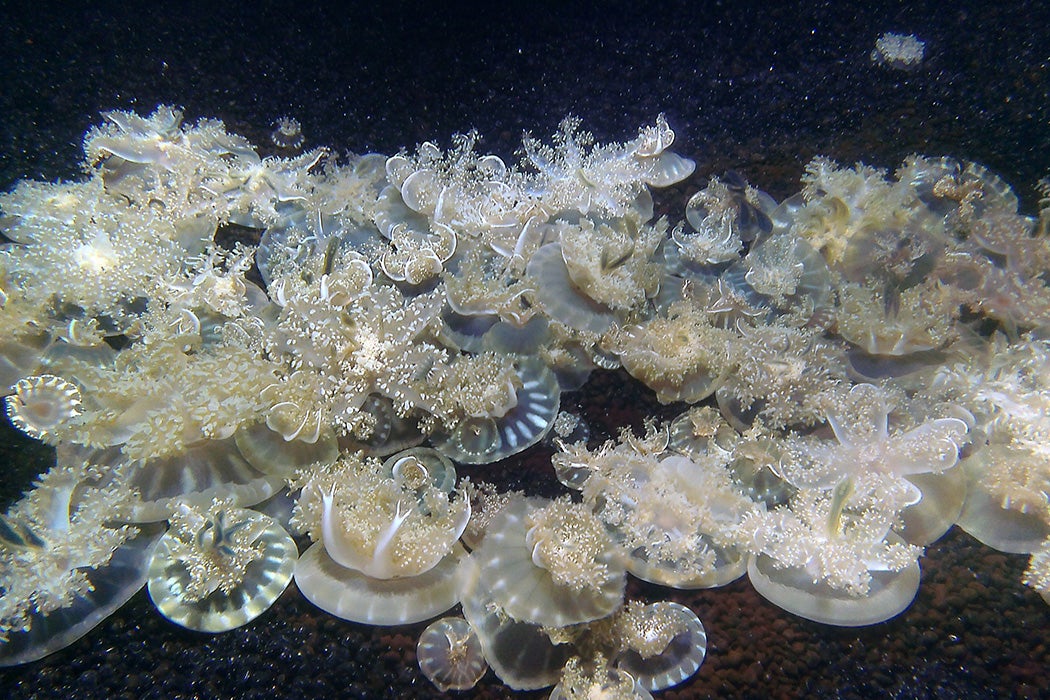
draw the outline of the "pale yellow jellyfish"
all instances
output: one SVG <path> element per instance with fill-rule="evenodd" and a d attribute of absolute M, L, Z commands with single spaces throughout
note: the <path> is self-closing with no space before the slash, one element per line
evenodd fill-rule
<path fill-rule="evenodd" d="M 13 394 L 5 397 L 6 410 L 11 423 L 31 437 L 46 440 L 52 437 L 55 429 L 59 427 L 65 422 L 81 414 L 82 410 L 81 392 L 76 385 L 60 377 L 45 374 L 21 379 L 12 388 Z"/>
<path fill-rule="evenodd" d="M 614 664 L 634 677 L 640 686 L 650 691 L 658 691 L 680 684 L 694 675 L 699 669 L 705 659 L 708 643 L 705 628 L 695 613 L 683 605 L 673 602 L 662 601 L 650 604 L 630 603 L 613 623 L 620 640 L 620 649 Z"/>
<path fill-rule="evenodd" d="M 583 504 L 574 504 L 567 500 L 517 499 L 506 506 L 492 521 L 481 546 L 473 555 L 479 563 L 481 582 L 508 615 L 517 620 L 546 626 L 559 627 L 597 619 L 613 612 L 622 602 L 625 583 L 624 557 L 606 530 L 604 524 Z"/>
<path fill-rule="evenodd" d="M 164 616 L 181 626 L 204 632 L 222 632 L 244 625 L 268 609 L 290 582 L 297 558 L 297 548 L 290 535 L 270 517 L 252 510 L 232 507 L 232 499 L 215 500 L 207 510 L 180 503 L 170 518 L 171 528 L 159 541 L 150 561 L 148 588 L 151 599 Z"/>
<path fill-rule="evenodd" d="M 359 455 L 345 455 L 335 464 L 316 473 L 305 486 L 296 508 L 295 523 L 318 541 L 303 554 L 296 568 L 295 580 L 303 594 L 317 606 L 344 619 L 376 625 L 408 624 L 428 619 L 451 608 L 457 601 L 454 573 L 465 552 L 458 541 L 467 524 L 472 509 L 463 491 L 450 492 L 444 482 L 432 483 L 425 471 L 394 460 L 389 468 Z"/>
<path fill-rule="evenodd" d="M 460 617 L 446 617 L 432 623 L 421 633 L 417 646 L 417 660 L 423 674 L 442 692 L 468 690 L 474 687 L 488 669 L 480 641 L 468 622 Z"/>

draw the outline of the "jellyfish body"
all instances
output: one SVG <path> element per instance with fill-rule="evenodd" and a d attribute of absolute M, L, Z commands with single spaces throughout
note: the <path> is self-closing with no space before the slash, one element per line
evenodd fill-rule
<path fill-rule="evenodd" d="M 53 430 L 64 422 L 81 414 L 82 410 L 81 392 L 76 385 L 60 377 L 46 374 L 21 379 L 12 388 L 13 394 L 5 398 L 7 415 L 14 426 L 33 438 L 45 440 L 53 435 Z"/>
<path fill-rule="evenodd" d="M 233 508 L 226 504 L 213 507 L 207 514 L 182 503 L 173 516 L 171 530 L 161 538 L 152 556 L 149 568 L 148 592 L 156 607 L 164 616 L 183 627 L 203 632 L 223 632 L 246 624 L 268 609 L 290 582 L 297 558 L 297 548 L 289 534 L 270 517 L 248 509 Z"/>
<path fill-rule="evenodd" d="M 469 623 L 461 617 L 446 617 L 432 623 L 422 632 L 417 645 L 417 658 L 421 671 L 442 692 L 453 690 L 467 690 L 474 687 L 488 669 L 480 642 Z"/>
<path fill-rule="evenodd" d="M 662 601 L 653 604 L 631 606 L 621 618 L 619 627 L 623 632 L 624 647 L 616 659 L 616 666 L 630 674 L 647 691 L 659 691 L 679 684 L 694 675 L 704 661 L 707 648 L 707 636 L 704 626 L 692 610 L 675 602 Z"/>

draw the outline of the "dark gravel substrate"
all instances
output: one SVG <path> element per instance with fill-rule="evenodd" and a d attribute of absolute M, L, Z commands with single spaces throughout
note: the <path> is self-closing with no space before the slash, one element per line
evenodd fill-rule
<path fill-rule="evenodd" d="M 747 0 L 733 3 L 646 3 L 507 6 L 437 11 L 437 3 L 383 3 L 383 9 L 263 2 L 223 9 L 220 3 L 91 3 L 72 10 L 72 4 L 4 3 L 0 10 L 0 189 L 23 177 L 50 179 L 77 175 L 80 136 L 105 108 L 150 110 L 160 102 L 182 105 L 189 119 L 220 116 L 233 129 L 263 144 L 276 116 L 299 117 L 309 144 L 387 152 L 475 127 L 483 134 L 482 147 L 511 159 L 524 128 L 544 137 L 571 111 L 603 140 L 624 140 L 663 110 L 680 136 L 675 149 L 698 160 L 698 174 L 657 202 L 674 218 L 681 218 L 683 197 L 699 189 L 706 175 L 734 168 L 779 199 L 793 193 L 804 164 L 816 153 L 893 168 L 908 153 L 944 154 L 983 162 L 1016 187 L 1027 210 L 1035 211 L 1036 182 L 1050 166 L 1050 8 L 1036 2 L 868 3 L 863 9 L 815 1 L 770 9 L 766 3 Z M 923 558 L 923 585 L 915 604 L 898 619 L 870 629 L 840 630 L 801 621 L 762 601 L 744 580 L 720 590 L 690 593 L 632 584 L 632 594 L 677 600 L 695 609 L 709 631 L 709 658 L 692 682 L 659 697 L 898 697 L 902 698 L 1037 697 L 1047 684 L 1049 607 L 1018 582 L 1025 557 L 997 554 L 955 530 Z M 415 638 L 423 626 L 377 630 L 342 622 L 317 611 L 291 587 L 271 610 L 247 628 L 214 637 L 188 633 L 162 619 L 142 593 L 83 640 L 39 663 L 0 671 L 0 696 L 7 698 L 401 698 L 437 695 L 415 669 Z M 567 405 L 579 405 L 599 439 L 651 412 L 666 417 L 678 409 L 659 406 L 620 373 L 596 375 L 584 391 L 564 397 Z M 9 503 L 47 462 L 48 451 L 0 428 L 0 501 Z M 549 494 L 557 492 L 545 447 L 483 473 L 504 486 Z M 877 67 L 867 57 L 883 31 L 914 33 L 927 41 L 927 60 L 909 74 Z M 475 697 L 509 696 L 489 674 Z"/>

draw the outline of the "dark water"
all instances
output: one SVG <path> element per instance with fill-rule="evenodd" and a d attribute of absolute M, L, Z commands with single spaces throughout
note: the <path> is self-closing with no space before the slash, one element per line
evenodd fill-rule
<path fill-rule="evenodd" d="M 679 136 L 675 150 L 698 161 L 698 172 L 681 190 L 693 192 L 708 174 L 734 169 L 779 199 L 794 192 L 804 165 L 815 153 L 892 168 L 911 152 L 981 161 L 1015 186 L 1030 213 L 1038 199 L 1034 185 L 1050 166 L 1050 5 L 1035 2 L 883 3 L 856 9 L 845 3 L 810 2 L 771 9 L 758 2 L 529 4 L 437 10 L 438 2 L 308 8 L 286 0 L 224 7 L 222 3 L 84 3 L 80 10 L 51 3 L 3 3 L 0 18 L 0 188 L 24 177 L 53 180 L 78 174 L 80 136 L 108 108 L 150 111 L 160 102 L 182 106 L 189 120 L 212 116 L 261 144 L 277 116 L 299 118 L 309 145 L 389 153 L 476 127 L 483 136 L 480 148 L 512 158 L 524 129 L 545 137 L 570 112 L 601 140 L 625 140 L 663 111 Z M 1047 605 L 1018 581 L 1026 558 L 997 554 L 955 531 L 928 552 L 919 599 L 903 617 L 869 630 L 832 630 L 784 615 L 756 597 L 745 581 L 717 591 L 684 594 L 639 588 L 650 598 L 671 597 L 693 607 L 705 622 L 713 645 L 695 681 L 662 697 L 721 696 L 948 697 L 1037 696 L 1050 666 Z M 291 587 L 271 612 L 247 628 L 213 638 L 182 631 L 158 616 L 142 594 L 84 640 L 42 662 L 0 673 L 4 697 L 418 697 L 433 692 L 413 666 L 415 628 L 374 631 L 317 614 Z M 869 57 L 877 35 L 887 31 L 916 35 L 926 41 L 926 60 L 911 73 L 875 66 Z M 0 432 L 5 464 L 0 490 L 10 499 L 48 458 L 5 427 Z M 608 407 L 615 378 L 595 382 L 576 398 L 598 424 L 637 419 L 639 413 Z M 504 466 L 506 479 L 522 483 L 550 478 L 542 453 Z M 481 694 L 506 694 L 489 675 Z"/>

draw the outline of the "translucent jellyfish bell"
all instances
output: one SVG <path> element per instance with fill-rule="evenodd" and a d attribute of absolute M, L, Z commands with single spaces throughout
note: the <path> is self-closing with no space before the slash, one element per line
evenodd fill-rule
<path fill-rule="evenodd" d="M 624 563 L 620 552 L 604 529 L 604 525 L 582 505 L 570 505 L 565 501 L 545 502 L 541 499 L 520 499 L 512 502 L 494 518 L 480 547 L 473 554 L 479 565 L 481 583 L 503 610 L 516 620 L 551 627 L 562 627 L 601 618 L 612 613 L 622 602 L 625 584 Z"/>
<path fill-rule="evenodd" d="M 908 543 L 923 546 L 931 544 L 944 535 L 958 519 L 966 499 L 967 485 L 965 470 L 960 468 L 954 468 L 940 473 L 915 474 L 905 477 L 923 494 L 920 501 L 905 508 L 901 515 L 903 527 L 898 531 Z"/>
<path fill-rule="evenodd" d="M 203 512 L 183 504 L 172 518 L 172 527 L 160 540 L 152 556 L 149 568 L 148 592 L 156 607 L 164 616 L 183 627 L 203 632 L 222 632 L 244 625 L 266 611 L 286 588 L 292 577 L 298 553 L 295 543 L 287 532 L 270 517 L 248 509 L 232 508 L 226 503 Z"/>
<path fill-rule="evenodd" d="M 721 416 L 716 410 L 708 406 L 702 406 L 689 409 L 673 419 L 668 428 L 668 446 L 672 449 L 687 455 L 696 456 L 707 453 L 711 450 L 731 451 L 738 439 L 737 433 Z"/>
<path fill-rule="evenodd" d="M 418 422 L 408 417 L 400 417 L 395 410 L 392 401 L 385 396 L 370 395 L 361 406 L 361 412 L 370 417 L 374 425 L 370 434 L 359 443 L 370 454 L 381 456 L 389 455 L 417 445 L 424 440 L 418 429 Z"/>
<path fill-rule="evenodd" d="M 664 151 L 651 159 L 648 172 L 643 178 L 646 183 L 654 187 L 667 187 L 686 179 L 695 171 L 695 162 L 670 151 Z"/>
<path fill-rule="evenodd" d="M 52 435 L 52 431 L 66 421 L 79 415 L 82 411 L 81 393 L 76 385 L 60 377 L 46 374 L 21 379 L 12 388 L 13 394 L 5 397 L 7 415 L 13 425 L 31 437 L 43 440 Z"/>
<path fill-rule="evenodd" d="M 615 320 L 615 314 L 610 308 L 581 293 L 573 284 L 564 260 L 561 245 L 556 242 L 541 247 L 530 259 L 527 268 L 527 273 L 535 282 L 534 293 L 538 302 L 552 318 L 574 329 L 601 334 L 608 330 Z"/>
<path fill-rule="evenodd" d="M 423 674 L 442 692 L 468 690 L 474 687 L 489 669 L 480 642 L 469 622 L 460 617 L 446 617 L 432 623 L 421 633 L 417 646 L 417 660 Z"/>
<path fill-rule="evenodd" d="M 624 614 L 618 626 L 626 633 L 623 639 L 625 647 L 617 658 L 616 665 L 631 674 L 641 686 L 650 691 L 659 691 L 676 685 L 690 678 L 700 667 L 706 655 L 707 637 L 704 626 L 693 611 L 679 603 L 662 601 L 647 605 L 633 606 Z"/>
<path fill-rule="evenodd" d="M 396 458 L 385 468 L 374 458 L 346 455 L 330 468 L 318 471 L 304 488 L 298 503 L 296 516 L 317 542 L 301 557 L 294 576 L 301 591 L 315 605 L 341 618 L 373 625 L 409 624 L 431 618 L 451 608 L 457 601 L 454 575 L 459 560 L 466 553 L 458 542 L 472 514 L 469 501 L 463 490 L 453 496 L 430 482 L 426 471 L 405 463 L 395 470 Z"/>
<path fill-rule="evenodd" d="M 518 325 L 502 321 L 492 326 L 485 334 L 482 340 L 483 349 L 502 354 L 514 354 L 526 356 L 535 355 L 553 340 L 547 319 L 540 315 L 535 315 L 522 325 Z"/>
<path fill-rule="evenodd" d="M 305 141 L 302 132 L 300 123 L 297 119 L 285 116 L 276 121 L 270 136 L 272 142 L 277 148 L 285 150 L 294 151 L 300 149 Z"/>
<path fill-rule="evenodd" d="M 9 386 L 34 371 L 52 342 L 51 334 L 46 333 L 0 340 L 0 385 Z M 6 298 L 5 292 L 0 287 L 0 307 Z"/>
<path fill-rule="evenodd" d="M 652 694 L 629 673 L 617 668 L 608 666 L 603 655 L 599 655 L 592 663 L 585 663 L 578 657 L 571 658 L 563 670 L 560 681 L 551 692 L 548 700 L 589 700 L 593 698 L 613 698 L 617 700 L 652 700 Z"/>
<path fill-rule="evenodd" d="M 457 576 L 459 593 L 464 615 L 477 634 L 486 658 L 497 676 L 507 685 L 516 690 L 532 690 L 551 686 L 557 682 L 561 670 L 573 652 L 568 644 L 555 644 L 539 625 L 514 619 L 501 608 L 482 580 L 480 568 L 473 555 L 469 555 L 463 561 Z"/>
<path fill-rule="evenodd" d="M 674 141 L 675 135 L 663 115 L 659 115 L 655 125 L 641 129 L 638 137 L 632 144 L 632 156 L 647 169 L 642 181 L 654 187 L 665 187 L 688 178 L 695 169 L 695 162 L 667 150 Z"/>
<path fill-rule="evenodd" d="M 455 545 L 452 552 L 431 569 L 416 576 L 388 579 L 376 579 L 338 565 L 326 552 L 322 542 L 318 542 L 311 546 L 300 558 L 295 570 L 295 581 L 303 595 L 319 608 L 345 620 L 379 626 L 412 624 L 432 618 L 452 608 L 458 601 L 455 580 L 456 567 L 466 553 L 460 544 Z"/>
<path fill-rule="evenodd" d="M 453 491 L 456 481 L 456 471 L 450 460 L 432 448 L 418 447 L 404 450 L 388 458 L 383 464 L 384 474 L 390 476 L 403 487 L 415 491 L 419 496 L 429 487 L 433 487 L 447 494 Z"/>
<path fill-rule="evenodd" d="M 27 629 L 10 633 L 5 641 L 0 642 L 0 667 L 19 665 L 40 659 L 75 642 L 93 629 L 135 595 L 145 583 L 148 557 L 157 535 L 142 534 L 126 543 L 115 551 L 107 564 L 87 572 L 87 582 L 84 592 L 76 596 L 68 606 L 44 615 L 33 614 Z"/>
<path fill-rule="evenodd" d="M 180 497 L 198 505 L 208 505 L 215 498 L 232 497 L 236 506 L 252 506 L 269 498 L 284 485 L 280 478 L 260 473 L 243 458 L 232 439 L 218 441 L 207 441 L 189 448 L 178 454 L 145 462 L 135 462 L 127 467 L 127 484 L 138 491 L 138 497 L 132 504 L 132 520 L 139 522 L 164 521 L 172 512 L 171 499 Z M 120 459 L 116 456 L 108 457 L 110 450 L 98 454 L 97 463 L 109 463 L 105 459 Z"/>
<path fill-rule="evenodd" d="M 61 376 L 73 374 L 77 369 L 85 366 L 92 367 L 112 367 L 117 355 L 116 351 L 93 335 L 93 324 L 80 324 L 75 321 L 70 323 L 64 339 L 54 341 L 43 353 L 40 358 L 40 367 L 46 369 L 49 374 Z M 79 330 L 86 326 L 89 330 Z M 80 337 L 81 334 L 89 337 Z"/>
<path fill-rule="evenodd" d="M 982 448 L 961 462 L 960 467 L 967 478 L 967 491 L 964 505 L 956 523 L 966 532 L 987 546 L 1002 552 L 1030 554 L 1038 550 L 1044 540 L 1050 536 L 1050 527 L 1045 514 L 1047 494 L 1031 487 L 1020 489 L 1015 487 L 1002 493 L 990 487 L 991 476 L 998 474 L 1010 474 L 1015 465 L 1038 459 L 1031 450 L 993 443 Z M 1007 481 L 1006 487 L 1013 486 Z"/>
<path fill-rule="evenodd" d="M 721 547 L 715 544 L 711 537 L 704 535 L 696 536 L 699 551 L 710 554 L 711 560 L 701 571 L 694 567 L 683 567 L 681 560 L 662 558 L 659 551 L 652 553 L 644 549 L 632 552 L 627 564 L 628 571 L 637 578 L 648 582 L 683 590 L 724 586 L 740 578 L 746 571 L 747 557 L 745 553 L 731 547 Z"/>
<path fill-rule="evenodd" d="M 590 437 L 590 426 L 580 415 L 563 410 L 558 413 L 553 425 L 551 433 L 545 438 L 544 443 L 556 448 L 558 440 L 568 444 L 586 443 Z"/>
<path fill-rule="evenodd" d="M 402 199 L 405 205 L 411 210 L 431 217 L 435 212 L 435 206 L 443 188 L 438 172 L 428 169 L 422 169 L 414 172 L 405 179 L 400 188 Z"/>
<path fill-rule="evenodd" d="M 833 286 L 831 274 L 823 257 L 811 244 L 798 236 L 780 235 L 765 240 L 754 247 L 747 256 L 732 265 L 725 275 L 726 280 L 754 306 L 787 309 L 805 308 L 813 315 L 830 306 Z"/>
<path fill-rule="evenodd" d="M 756 591 L 765 598 L 779 607 L 803 618 L 829 625 L 851 627 L 871 625 L 890 619 L 902 612 L 911 604 L 918 590 L 920 579 L 920 569 L 917 561 L 900 571 L 871 571 L 870 593 L 866 596 L 856 597 L 845 591 L 834 588 L 823 581 L 814 582 L 811 574 L 800 567 L 779 568 L 774 559 L 760 553 L 750 559 L 748 567 L 749 578 Z"/>
<path fill-rule="evenodd" d="M 627 570 L 637 577 L 650 582 L 682 589 L 718 587 L 732 582 L 744 574 L 747 562 L 746 553 L 726 540 L 722 532 L 731 528 L 753 504 L 730 486 L 724 475 L 680 455 L 671 454 L 659 459 L 639 460 L 634 474 L 619 474 L 603 492 L 600 482 L 585 485 L 585 499 L 595 507 L 595 511 L 607 524 L 611 534 L 628 553 L 626 561 Z"/>
<path fill-rule="evenodd" d="M 491 463 L 526 449 L 542 439 L 550 429 L 558 413 L 560 402 L 560 390 L 556 376 L 538 359 L 527 359 L 519 362 L 516 368 L 521 384 L 516 393 L 517 404 L 500 417 L 475 417 L 461 421 L 451 433 L 431 438 L 434 448 L 455 461 L 470 464 Z"/>
<path fill-rule="evenodd" d="M 933 158 L 915 157 L 909 159 L 897 173 L 899 180 L 908 183 L 915 191 L 919 199 L 935 213 L 945 216 L 958 209 L 963 198 L 979 218 L 987 213 L 999 213 L 1012 214 L 1017 212 L 1019 199 L 1007 183 L 982 165 L 965 161 L 961 162 L 949 157 Z M 975 191 L 980 196 L 972 196 Z"/>
<path fill-rule="evenodd" d="M 333 430 L 326 425 L 319 431 L 316 439 L 311 442 L 299 439 L 285 440 L 280 434 L 269 428 L 266 423 L 261 422 L 252 425 L 241 427 L 234 435 L 234 440 L 242 456 L 254 467 L 265 474 L 281 477 L 290 477 L 296 470 L 317 463 L 327 464 L 335 461 L 339 454 L 339 446 Z"/>
<path fill-rule="evenodd" d="M 458 236 L 452 228 L 442 224 L 434 224 L 431 230 L 420 232 L 395 225 L 391 233 L 391 247 L 384 251 L 380 258 L 380 269 L 392 280 L 405 283 L 415 289 L 427 282 L 433 283 L 442 270 L 444 263 L 454 255 L 458 242 Z"/>
<path fill-rule="evenodd" d="M 403 183 L 416 169 L 410 160 L 403 155 L 396 155 L 386 159 L 384 166 L 385 173 L 387 181 L 395 188 L 399 189 Z"/>
<path fill-rule="evenodd" d="M 124 494 L 116 487 L 97 488 L 97 478 L 85 476 L 94 470 L 82 466 L 77 468 L 57 466 L 43 475 L 34 488 L 0 517 L 0 565 L 4 616 L 0 641 L 0 667 L 28 663 L 66 647 L 85 635 L 130 599 L 145 583 L 149 556 L 160 532 L 157 528 L 128 527 L 105 520 L 110 516 L 118 519 Z"/>
<path fill-rule="evenodd" d="M 776 474 L 783 457 L 783 447 L 773 439 L 758 438 L 741 444 L 734 450 L 734 456 L 728 467 L 733 480 L 745 495 L 755 502 L 764 504 L 769 509 L 788 503 L 797 489 Z"/>
<path fill-rule="evenodd" d="M 406 205 L 399 191 L 395 187 L 389 186 L 382 190 L 376 202 L 375 223 L 380 232 L 385 238 L 391 239 L 397 231 L 411 232 L 419 236 L 424 236 L 430 232 L 429 220 L 423 215 L 413 210 Z"/>
<path fill-rule="evenodd" d="M 735 332 L 713 325 L 710 314 L 690 302 L 682 301 L 673 303 L 665 315 L 656 316 L 640 324 L 625 325 L 616 341 L 621 363 L 628 373 L 654 390 L 660 403 L 679 401 L 697 403 L 716 391 L 730 374 L 735 365 L 730 358 L 730 343 L 735 341 Z"/>
<path fill-rule="evenodd" d="M 352 457 L 337 464 L 335 475 L 320 473 L 305 487 L 299 505 L 304 512 L 317 514 L 310 527 L 316 539 L 321 540 L 329 557 L 341 566 L 376 579 L 387 579 L 416 577 L 435 567 L 453 551 L 469 520 L 471 511 L 469 499 L 461 491 L 456 498 L 428 483 L 422 474 L 414 474 L 411 481 L 385 476 L 381 466 L 370 460 L 356 460 Z"/>
<path fill-rule="evenodd" d="M 483 351 L 482 339 L 485 333 L 491 329 L 499 320 L 499 315 L 492 313 L 462 314 L 454 308 L 454 302 L 450 299 L 448 308 L 442 312 L 442 322 L 441 335 L 457 347 L 472 353 Z"/>

